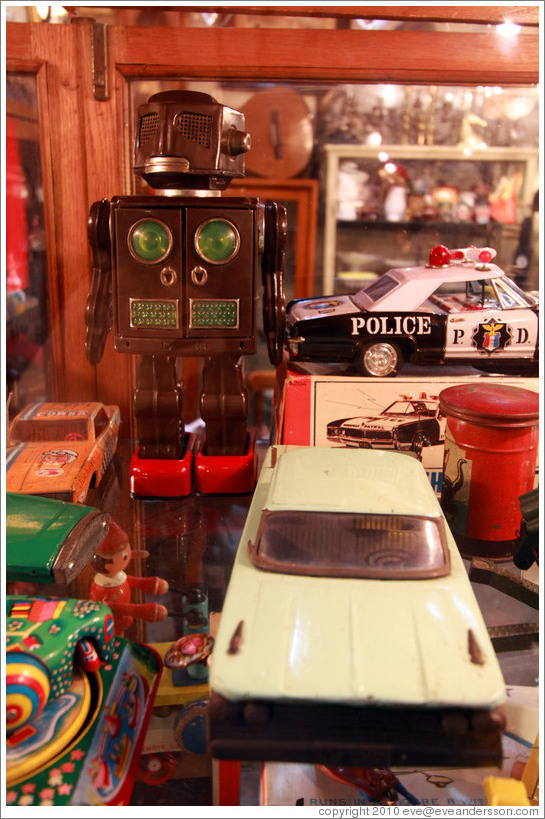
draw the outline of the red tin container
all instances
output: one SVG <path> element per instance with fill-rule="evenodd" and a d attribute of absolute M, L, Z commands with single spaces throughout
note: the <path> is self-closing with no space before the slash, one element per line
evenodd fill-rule
<path fill-rule="evenodd" d="M 477 556 L 499 561 L 511 559 L 516 549 L 521 523 L 519 496 L 534 488 L 538 443 L 539 395 L 529 390 L 507 385 L 476 383 L 450 387 L 439 393 L 440 408 L 447 418 L 446 426 L 441 505 L 461 553 L 468 557 Z"/>

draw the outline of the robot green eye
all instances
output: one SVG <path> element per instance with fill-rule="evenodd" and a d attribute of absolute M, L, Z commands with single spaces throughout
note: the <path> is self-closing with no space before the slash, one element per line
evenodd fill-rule
<path fill-rule="evenodd" d="M 224 219 L 214 219 L 206 220 L 197 230 L 195 236 L 195 247 L 199 255 L 206 261 L 213 264 L 221 264 L 233 259 L 238 252 L 240 245 L 240 235 L 236 227 L 230 222 Z"/>
<path fill-rule="evenodd" d="M 134 257 L 139 261 L 147 263 L 157 263 L 164 260 L 170 253 L 173 243 L 172 235 L 170 229 L 163 223 L 155 219 L 142 219 L 135 224 L 130 230 L 128 239 L 129 249 Z"/>

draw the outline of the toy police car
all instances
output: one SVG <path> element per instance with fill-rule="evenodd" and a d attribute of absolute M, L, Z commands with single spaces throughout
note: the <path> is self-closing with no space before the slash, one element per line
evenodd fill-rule
<path fill-rule="evenodd" d="M 538 298 L 522 291 L 492 260 L 497 253 L 489 248 L 470 248 L 450 250 L 440 244 L 431 250 L 428 265 L 391 269 L 356 294 L 293 300 L 287 306 L 286 346 L 292 361 L 353 362 L 361 375 L 379 377 L 395 375 L 406 361 L 421 362 L 463 361 L 473 364 L 494 359 L 538 361 Z"/>

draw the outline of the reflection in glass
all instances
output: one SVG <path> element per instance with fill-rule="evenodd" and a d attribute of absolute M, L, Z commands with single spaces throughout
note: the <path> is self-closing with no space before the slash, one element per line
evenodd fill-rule
<path fill-rule="evenodd" d="M 7 394 L 10 401 L 10 414 L 15 414 L 27 404 L 47 397 L 48 337 L 49 332 L 48 313 L 46 251 L 37 100 L 35 79 L 32 75 L 8 73 L 6 79 L 6 360 Z"/>
<path fill-rule="evenodd" d="M 304 296 L 356 291 L 389 268 L 423 263 L 433 246 L 443 244 L 451 248 L 473 245 L 494 247 L 499 265 L 526 289 L 537 289 L 537 239 L 536 222 L 538 178 L 539 112 L 537 87 L 457 86 L 419 86 L 396 84 L 269 83 L 231 80 L 201 81 L 139 79 L 131 82 L 131 120 L 135 124 L 137 107 L 152 94 L 172 88 L 201 91 L 244 113 L 253 146 L 246 158 L 246 179 L 266 181 L 271 198 L 281 201 L 273 187 L 313 180 L 320 184 L 320 208 L 312 215 L 317 233 L 315 270 L 307 271 L 315 291 L 297 295 Z M 302 240 L 297 231 L 300 214 L 295 211 L 288 223 L 288 241 L 293 248 Z M 288 296 L 294 291 L 293 257 L 286 262 L 285 288 Z M 134 192 L 142 192 L 142 180 L 134 179 Z M 393 198 L 400 205 L 392 216 Z M 302 145 L 309 149 L 302 159 Z"/>

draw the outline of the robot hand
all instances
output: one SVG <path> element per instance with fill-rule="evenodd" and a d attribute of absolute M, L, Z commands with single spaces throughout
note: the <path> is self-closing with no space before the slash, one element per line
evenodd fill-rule
<path fill-rule="evenodd" d="M 90 210 L 88 224 L 89 240 L 92 252 L 93 264 L 91 288 L 87 300 L 85 314 L 86 333 L 85 348 L 86 359 L 93 365 L 99 363 L 103 354 L 106 338 L 112 326 L 112 287 L 109 215 L 110 211 L 108 200 L 102 200 L 93 204 Z"/>

